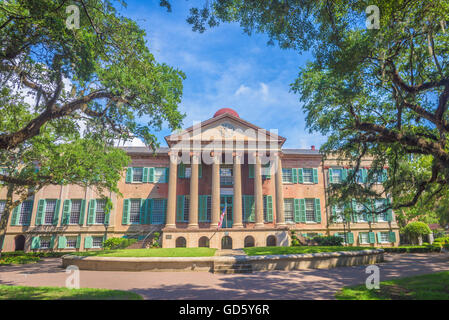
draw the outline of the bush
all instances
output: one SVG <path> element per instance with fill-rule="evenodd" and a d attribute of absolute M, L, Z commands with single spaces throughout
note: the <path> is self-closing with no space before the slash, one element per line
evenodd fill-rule
<path fill-rule="evenodd" d="M 424 235 L 431 234 L 432 232 L 428 225 L 424 223 L 419 221 L 414 221 L 416 222 L 411 222 L 404 227 L 403 232 L 407 235 L 414 237 L 422 236 Z"/>
<path fill-rule="evenodd" d="M 103 248 L 107 250 L 124 249 L 136 242 L 137 242 L 137 239 L 117 238 L 110 238 L 103 242 Z"/>
<path fill-rule="evenodd" d="M 300 246 L 301 244 L 298 239 L 296 235 L 296 231 L 295 230 L 291 230 L 290 232 L 291 234 L 291 245 L 292 247 L 296 246 Z"/>
<path fill-rule="evenodd" d="M 436 252 L 440 252 L 441 250 L 442 249 L 438 246 L 428 245 L 424 246 L 408 246 L 394 247 L 390 247 L 382 248 L 385 252 L 394 253 L 423 253 Z"/>
<path fill-rule="evenodd" d="M 320 246 L 341 246 L 343 242 L 343 240 L 341 237 L 335 236 L 316 236 L 312 239 Z"/>

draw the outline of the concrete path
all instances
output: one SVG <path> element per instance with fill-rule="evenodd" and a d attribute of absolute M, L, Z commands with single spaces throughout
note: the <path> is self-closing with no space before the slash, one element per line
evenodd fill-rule
<path fill-rule="evenodd" d="M 206 272 L 118 272 L 96 271 L 80 271 L 80 283 L 82 287 L 130 290 L 140 294 L 146 299 L 223 299 L 230 300 L 253 299 L 333 299 L 335 292 L 344 286 L 364 283 L 367 276 L 365 272 L 365 266 L 354 266 L 329 269 L 293 271 L 262 272 L 249 274 L 239 274 L 223 275 Z M 18 266 L 0 266 L 0 284 L 36 286 L 64 286 L 68 275 L 60 266 L 60 259 L 47 259 L 40 263 Z M 379 264 L 381 281 L 393 278 L 449 270 L 449 253 L 439 254 L 412 254 L 386 255 L 386 262 Z"/>

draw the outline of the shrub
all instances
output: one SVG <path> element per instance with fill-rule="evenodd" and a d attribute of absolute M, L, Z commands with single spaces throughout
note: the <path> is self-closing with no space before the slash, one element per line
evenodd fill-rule
<path fill-rule="evenodd" d="M 416 222 L 411 222 L 404 227 L 403 232 L 408 235 L 414 237 L 422 236 L 423 235 L 431 234 L 432 232 L 428 225 L 424 223 L 419 221 L 414 221 Z"/>
<path fill-rule="evenodd" d="M 291 245 L 292 247 L 296 246 L 300 246 L 302 244 L 299 241 L 299 240 L 296 235 L 296 231 L 294 230 L 292 230 L 290 231 L 291 235 Z"/>
<path fill-rule="evenodd" d="M 390 247 L 382 248 L 385 252 L 394 253 L 421 253 L 436 252 L 440 252 L 441 250 L 442 249 L 438 246 L 428 245 L 424 246 L 408 246 L 394 247 Z"/>
<path fill-rule="evenodd" d="M 341 237 L 335 236 L 316 236 L 312 239 L 320 246 L 341 246 L 343 242 L 343 240 Z"/>
<path fill-rule="evenodd" d="M 107 250 L 123 249 L 126 248 L 136 242 L 137 242 L 137 239 L 117 238 L 110 238 L 103 242 L 103 248 Z"/>

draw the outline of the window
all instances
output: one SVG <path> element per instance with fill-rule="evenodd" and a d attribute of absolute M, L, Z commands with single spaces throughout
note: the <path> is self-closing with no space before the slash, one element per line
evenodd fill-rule
<path fill-rule="evenodd" d="M 365 213 L 366 208 L 365 208 L 363 204 L 357 202 L 354 209 L 355 213 L 356 215 L 357 213 L 357 220 L 360 222 L 367 222 L 367 216 Z"/>
<path fill-rule="evenodd" d="M 97 200 L 96 203 L 96 208 L 95 223 L 98 224 L 104 224 L 105 220 L 105 210 L 106 200 Z"/>
<path fill-rule="evenodd" d="M 334 205 L 333 211 L 334 215 L 335 215 L 334 220 L 336 223 L 340 223 L 345 222 L 344 211 L 344 206 L 342 205 Z"/>
<path fill-rule="evenodd" d="M 92 237 L 92 248 L 101 248 L 102 246 L 103 241 L 103 237 L 98 237 L 99 236 L 95 237 Z"/>
<path fill-rule="evenodd" d="M 154 179 L 155 183 L 166 183 L 167 181 L 166 172 L 166 168 L 162 167 L 160 168 L 154 168 L 154 172 L 155 176 Z"/>
<path fill-rule="evenodd" d="M 372 178 L 372 182 L 375 183 L 383 183 L 383 171 L 375 171 L 374 173 L 373 171 Z"/>
<path fill-rule="evenodd" d="M 266 164 L 262 165 L 261 172 L 262 176 L 271 176 L 271 169 L 270 162 L 269 162 Z"/>
<path fill-rule="evenodd" d="M 19 218 L 19 224 L 22 225 L 27 224 L 29 223 L 32 211 L 33 201 L 29 200 L 25 201 L 24 201 L 21 206 L 21 210 Z"/>
<path fill-rule="evenodd" d="M 220 169 L 220 181 L 221 185 L 231 185 L 233 184 L 232 169 L 233 168 L 227 167 L 223 167 L 221 168 Z"/>
<path fill-rule="evenodd" d="M 211 196 L 208 196 L 207 199 L 207 221 L 211 221 L 211 205 L 212 201 Z M 243 213 L 243 210 L 242 211 Z"/>
<path fill-rule="evenodd" d="M 314 182 L 313 177 L 313 169 L 311 168 L 304 168 L 303 171 L 303 179 L 304 183 L 312 183 Z"/>
<path fill-rule="evenodd" d="M 77 237 L 67 237 L 66 240 L 66 248 L 71 249 L 76 248 L 77 241 Z"/>
<path fill-rule="evenodd" d="M 382 211 L 385 207 L 385 200 L 383 199 L 376 199 L 375 202 L 375 206 L 376 212 Z M 387 212 L 385 212 L 378 214 L 376 213 L 378 222 L 385 222 L 388 220 L 387 217 Z"/>
<path fill-rule="evenodd" d="M 292 183 L 293 181 L 292 173 L 292 169 L 282 169 L 282 179 L 283 183 Z"/>
<path fill-rule="evenodd" d="M 133 182 L 142 182 L 143 180 L 143 168 L 141 167 L 134 167 L 133 170 Z"/>
<path fill-rule="evenodd" d="M 359 233 L 359 237 L 361 245 L 362 244 L 368 244 L 369 242 L 369 233 L 367 232 L 361 232 L 363 233 Z"/>
<path fill-rule="evenodd" d="M 380 232 L 379 235 L 380 237 L 379 242 L 382 243 L 388 243 L 390 242 L 389 233 L 390 232 Z"/>
<path fill-rule="evenodd" d="M 345 233 L 337 233 L 333 235 L 341 238 L 342 238 L 343 242 L 343 244 L 346 244 L 347 242 L 347 234 Z"/>
<path fill-rule="evenodd" d="M 154 199 L 153 201 L 152 214 L 152 223 L 155 224 L 164 224 L 165 222 L 165 203 L 164 199 Z"/>
<path fill-rule="evenodd" d="M 315 216 L 315 200 L 313 199 L 305 199 L 306 209 L 306 222 L 314 222 L 316 221 Z"/>
<path fill-rule="evenodd" d="M 356 174 L 356 182 L 359 183 L 365 183 L 366 173 L 366 169 L 359 169 Z"/>
<path fill-rule="evenodd" d="M 79 224 L 79 222 L 81 211 L 81 200 L 72 200 L 71 203 L 71 208 L 69 224 Z"/>
<path fill-rule="evenodd" d="M 332 183 L 342 183 L 342 176 L 343 170 L 341 169 L 332 169 Z"/>
<path fill-rule="evenodd" d="M 186 178 L 190 178 L 191 176 L 191 167 L 185 167 L 185 172 L 184 177 Z"/>
<path fill-rule="evenodd" d="M 52 225 L 53 223 L 53 219 L 55 214 L 56 204 L 56 200 L 46 200 L 45 216 L 44 220 L 44 224 L 48 225 Z"/>
<path fill-rule="evenodd" d="M 267 202 L 266 197 L 268 197 L 264 195 L 263 198 L 263 211 L 264 221 L 268 221 L 267 216 Z"/>
<path fill-rule="evenodd" d="M 51 238 L 47 237 L 41 237 L 40 240 L 40 249 L 50 249 L 51 243 Z"/>
<path fill-rule="evenodd" d="M 131 200 L 130 201 L 130 223 L 132 223 L 136 224 L 140 223 L 140 212 L 141 200 L 139 199 L 133 199 Z"/>
<path fill-rule="evenodd" d="M 294 200 L 292 199 L 284 199 L 284 216 L 285 222 L 294 223 L 294 208 L 293 204 Z"/>
<path fill-rule="evenodd" d="M 6 201 L 0 201 L 0 221 L 1 223 L 1 218 L 3 213 L 5 209 L 6 203 Z"/>
<path fill-rule="evenodd" d="M 184 213 L 183 211 L 184 217 L 184 221 L 188 222 L 189 220 L 189 216 L 190 196 L 186 195 L 184 198 Z"/>

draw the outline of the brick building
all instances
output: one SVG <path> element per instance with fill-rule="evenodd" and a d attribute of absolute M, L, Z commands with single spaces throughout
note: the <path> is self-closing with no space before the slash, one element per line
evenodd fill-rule
<path fill-rule="evenodd" d="M 335 159 L 325 159 L 316 149 L 286 149 L 282 147 L 286 139 L 240 118 L 234 110 L 226 108 L 218 110 L 213 117 L 181 132 L 165 137 L 168 147 L 152 151 L 145 147 L 123 147 L 132 160 L 118 185 L 123 197 L 113 193 L 106 194 L 114 205 L 109 215 L 105 213 L 105 201 L 96 190 L 73 185 L 55 185 L 46 187 L 14 209 L 9 219 L 3 246 L 3 251 L 26 250 L 55 250 L 68 251 L 100 248 L 103 239 L 113 237 L 135 237 L 146 240 L 154 231 L 162 231 L 162 247 L 189 247 L 208 246 L 216 248 L 239 248 L 247 246 L 290 245 L 290 230 L 296 230 L 299 235 L 308 236 L 329 234 L 342 236 L 348 245 L 377 246 L 390 246 L 399 244 L 398 228 L 391 210 L 380 216 L 370 214 L 365 208 L 381 205 L 389 199 L 375 199 L 368 206 L 360 204 L 354 199 L 350 205 L 354 213 L 350 222 L 345 224 L 339 214 L 344 209 L 327 205 L 327 187 L 344 179 L 349 168 Z M 358 178 L 363 184 L 370 164 L 369 159 L 362 164 Z M 0 190 L 0 213 L 6 197 L 6 190 Z M 386 174 L 378 174 L 379 189 Z M 222 226 L 216 231 L 223 212 Z"/>

